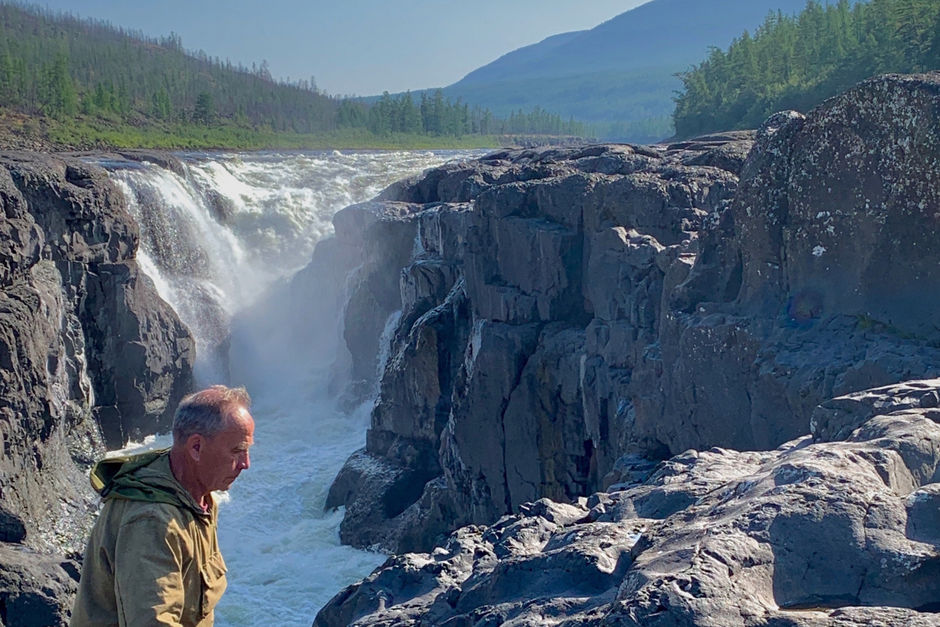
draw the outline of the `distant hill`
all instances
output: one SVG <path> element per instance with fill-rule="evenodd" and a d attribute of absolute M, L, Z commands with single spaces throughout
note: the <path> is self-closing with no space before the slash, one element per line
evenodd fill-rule
<path fill-rule="evenodd" d="M 594 124 L 602 137 L 638 141 L 654 141 L 672 134 L 673 96 L 683 85 L 675 75 L 706 59 L 710 47 L 726 47 L 746 30 L 753 32 L 772 11 L 788 15 L 797 14 L 805 5 L 806 0 L 653 0 L 589 30 L 559 34 L 509 53 L 474 71 L 443 90 L 446 96 L 490 109 L 496 115 L 508 115 L 513 111 L 538 106 L 564 117 Z"/>
<path fill-rule="evenodd" d="M 178 35 L 155 38 L 114 27 L 110 23 L 52 11 L 13 0 L 0 0 L 0 148 L 21 147 L 87 148 L 94 147 L 244 148 L 275 147 L 408 147 L 493 146 L 500 135 L 513 142 L 517 134 L 532 142 L 586 134 L 584 127 L 539 108 L 502 119 L 482 107 L 452 102 L 438 92 L 415 101 L 408 95 L 381 98 L 370 104 L 328 96 L 306 81 L 291 83 L 273 80 L 266 63 L 249 68 L 185 49 Z"/>

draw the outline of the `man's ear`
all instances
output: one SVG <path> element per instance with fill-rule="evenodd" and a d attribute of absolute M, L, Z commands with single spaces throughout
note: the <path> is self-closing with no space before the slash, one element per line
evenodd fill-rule
<path fill-rule="evenodd" d="M 205 440 L 201 434 L 192 434 L 187 438 L 185 450 L 192 460 L 198 462 L 200 458 L 202 449 Z"/>

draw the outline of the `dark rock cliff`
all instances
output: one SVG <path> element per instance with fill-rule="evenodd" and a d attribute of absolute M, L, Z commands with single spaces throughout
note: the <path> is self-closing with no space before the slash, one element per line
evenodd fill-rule
<path fill-rule="evenodd" d="M 190 388 L 194 348 L 191 336 L 135 264 L 138 230 L 104 171 L 76 160 L 31 153 L 0 153 L 0 324 L 0 616 L 5 625 L 57 624 L 64 620 L 76 585 L 77 567 L 63 555 L 80 550 L 97 503 L 87 486 L 87 470 L 104 449 L 122 447 L 128 439 L 168 428 L 177 402 Z"/>
<path fill-rule="evenodd" d="M 601 146 L 497 153 L 474 162 L 450 164 L 388 189 L 375 201 L 339 212 L 336 229 L 351 240 L 352 225 L 370 224 L 360 244 L 375 271 L 361 273 L 346 312 L 346 336 L 369 342 L 348 343 L 360 376 L 368 377 L 375 366 L 375 341 L 391 311 L 402 310 L 364 450 L 356 452 L 335 482 L 327 505 L 347 507 L 341 534 L 344 542 L 399 551 L 429 548 L 436 538 L 465 523 L 486 524 L 542 496 L 566 503 L 621 480 L 634 465 L 712 446 L 766 451 L 807 432 L 813 408 L 828 398 L 872 387 L 940 374 L 940 330 L 936 323 L 940 251 L 933 232 L 940 206 L 937 171 L 940 77 L 933 75 L 875 78 L 808 114 L 778 113 L 755 134 L 728 134 L 662 147 Z"/>
<path fill-rule="evenodd" d="M 940 376 L 940 329 L 936 322 L 940 253 L 935 235 L 940 208 L 940 73 L 875 78 L 807 113 L 777 113 L 754 135 L 731 134 L 662 147 L 615 146 L 498 153 L 474 162 L 451 164 L 390 188 L 373 203 L 347 208 L 337 219 L 393 225 L 399 240 L 382 244 L 400 255 L 374 265 L 387 278 L 409 245 L 413 253 L 400 269 L 400 295 L 346 320 L 346 336 L 378 337 L 378 325 L 398 306 L 401 312 L 364 449 L 353 455 L 333 484 L 328 506 L 347 506 L 340 537 L 354 545 L 426 551 L 460 525 L 498 525 L 462 529 L 432 555 L 394 557 L 365 582 L 342 593 L 322 612 L 317 624 L 401 624 L 410 620 L 454 624 L 537 624 L 547 617 L 560 624 L 768 625 L 936 624 L 937 522 L 923 509 L 937 481 L 935 381 L 914 385 L 916 403 L 903 385 L 848 397 L 865 389 Z M 375 350 L 353 349 L 353 359 L 375 364 Z M 883 605 L 875 610 L 805 611 Z"/>
<path fill-rule="evenodd" d="M 598 489 L 633 438 L 618 391 L 627 384 L 644 345 L 655 342 L 662 312 L 663 287 L 673 266 L 687 264 L 697 249 L 697 232 L 705 218 L 730 203 L 751 137 L 746 134 L 706 139 L 674 150 L 617 146 L 498 153 L 478 161 L 445 166 L 414 182 L 393 187 L 373 202 L 351 207 L 337 214 L 337 228 L 367 217 L 397 239 L 382 244 L 399 256 L 377 264 L 383 286 L 401 282 L 393 297 L 377 303 L 372 280 L 361 279 L 349 302 L 353 305 L 364 291 L 371 298 L 368 318 L 347 307 L 346 336 L 376 338 L 391 310 L 402 309 L 365 450 L 355 455 L 336 481 L 328 505 L 347 505 L 343 540 L 362 545 L 380 544 L 393 549 L 416 549 L 457 524 L 488 521 L 542 495 L 564 500 Z M 375 369 L 374 343 L 367 352 L 350 345 L 354 362 L 367 362 L 364 373 Z M 377 240 L 371 234 L 363 239 L 363 248 Z"/>

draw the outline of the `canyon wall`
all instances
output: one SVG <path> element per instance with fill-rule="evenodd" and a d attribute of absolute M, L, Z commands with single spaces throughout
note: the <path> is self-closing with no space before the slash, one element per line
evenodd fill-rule
<path fill-rule="evenodd" d="M 940 240 L 940 73 L 872 78 L 804 115 L 789 111 L 772 116 L 755 135 L 731 134 L 658 147 L 598 146 L 581 149 L 501 152 L 472 163 L 451 164 L 389 189 L 375 202 L 349 208 L 336 218 L 394 224 L 400 252 L 415 244 L 400 272 L 400 294 L 366 316 L 347 309 L 347 334 L 376 326 L 396 306 L 402 310 L 365 447 L 352 456 L 332 487 L 330 505 L 346 505 L 343 541 L 400 552 L 361 582 L 342 591 L 321 611 L 314 624 L 589 625 L 856 627 L 862 625 L 937 625 L 940 608 L 940 520 L 937 509 L 940 474 Z M 353 361 L 374 362 L 374 352 L 353 350 Z M 375 264 L 389 278 L 398 258 Z"/>
<path fill-rule="evenodd" d="M 643 147 L 619 145 L 499 152 L 476 161 L 453 163 L 393 186 L 372 202 L 346 208 L 335 217 L 337 237 L 369 259 L 354 282 L 344 322 L 355 373 L 368 380 L 376 365 L 375 340 L 392 311 L 401 310 L 364 449 L 354 454 L 333 485 L 328 506 L 346 505 L 341 539 L 357 546 L 381 546 L 391 551 L 426 550 L 462 524 L 488 524 L 543 496 L 564 503 L 626 480 L 655 462 L 692 449 L 768 450 L 807 433 L 814 408 L 830 398 L 891 383 L 940 375 L 940 329 L 935 322 L 940 284 L 940 244 L 934 236 L 940 212 L 938 169 L 940 78 L 935 74 L 875 78 L 803 115 L 793 112 L 774 115 L 755 133 L 731 133 L 665 146 Z"/>
<path fill-rule="evenodd" d="M 6 625 L 50 625 L 65 622 L 79 575 L 76 561 L 98 503 L 87 482 L 89 466 L 108 448 L 120 448 L 131 438 L 169 429 L 177 402 L 192 388 L 193 340 L 170 307 L 159 298 L 151 281 L 137 269 L 138 228 L 124 208 L 124 201 L 103 170 L 74 159 L 39 153 L 0 153 L 0 379 L 0 622 Z"/>

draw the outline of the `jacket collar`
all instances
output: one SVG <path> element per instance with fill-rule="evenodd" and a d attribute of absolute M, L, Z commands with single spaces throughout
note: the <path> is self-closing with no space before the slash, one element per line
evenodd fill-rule
<path fill-rule="evenodd" d="M 138 454 L 104 459 L 98 462 L 93 469 L 90 476 L 91 485 L 105 499 L 119 498 L 129 500 L 169 504 L 190 509 L 199 516 L 213 516 L 218 506 L 210 495 L 211 505 L 207 513 L 192 496 L 176 479 L 172 473 L 169 460 L 169 448 Z"/>

